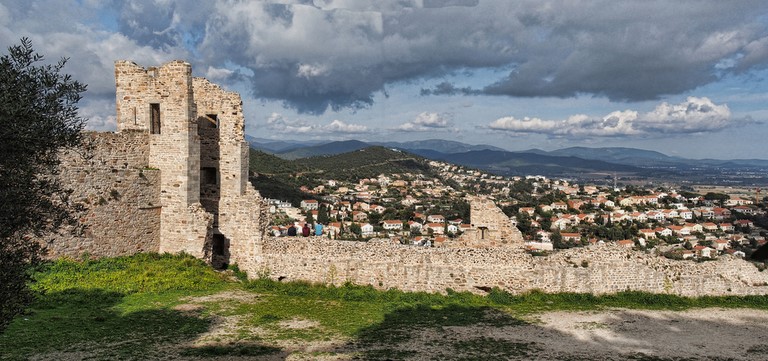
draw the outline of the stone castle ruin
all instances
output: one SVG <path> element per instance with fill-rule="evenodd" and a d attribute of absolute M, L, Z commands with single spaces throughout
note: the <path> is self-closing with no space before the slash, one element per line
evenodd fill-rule
<path fill-rule="evenodd" d="M 256 190 L 248 182 L 248 146 L 244 139 L 244 120 L 240 95 L 226 91 L 204 79 L 191 77 L 191 64 L 176 60 L 159 67 L 143 68 L 130 61 L 117 61 L 115 65 L 117 133 L 88 133 L 86 139 L 86 154 L 72 152 L 64 156 L 62 175 L 74 190 L 73 200 L 89 206 L 80 219 L 87 227 L 82 237 L 52 243 L 49 248 L 53 255 L 87 253 L 97 256 L 108 256 L 145 251 L 177 253 L 185 252 L 220 266 L 234 262 L 246 265 L 253 257 L 254 247 L 261 242 L 266 224 L 263 201 Z"/>
<path fill-rule="evenodd" d="M 498 247 L 503 247 L 523 251 L 524 242 L 522 234 L 516 227 L 512 225 L 508 217 L 495 204 L 492 200 L 486 198 L 474 196 L 469 198 L 470 208 L 470 223 L 472 228 L 464 232 L 457 241 L 447 241 L 445 246 L 452 247 L 471 247 L 475 248 Z"/>
<path fill-rule="evenodd" d="M 70 228 L 44 238 L 51 257 L 91 255 L 97 257 L 127 255 L 143 252 L 185 252 L 219 267 L 235 263 L 250 275 L 268 275 L 273 278 L 339 284 L 350 282 L 382 288 L 442 292 L 448 289 L 477 292 L 496 287 L 515 293 L 536 289 L 548 292 L 575 292 L 608 293 L 631 290 L 692 296 L 706 295 L 768 294 L 768 272 L 761 272 L 749 262 L 727 256 L 706 263 L 682 262 L 608 245 L 569 250 L 538 258 L 524 252 L 522 236 L 492 200 L 476 197 L 470 199 L 472 229 L 444 247 L 431 248 L 404 246 L 385 239 L 366 242 L 335 241 L 321 237 L 273 237 L 266 235 L 268 218 L 264 201 L 248 181 L 248 146 L 245 140 L 241 97 L 201 78 L 192 78 L 190 64 L 177 60 L 158 67 L 143 68 L 130 61 L 115 62 L 117 125 L 117 133 L 87 132 L 84 147 L 62 153 L 61 180 L 71 191 L 70 200 L 82 207 L 77 216 L 83 226 L 82 233 Z"/>

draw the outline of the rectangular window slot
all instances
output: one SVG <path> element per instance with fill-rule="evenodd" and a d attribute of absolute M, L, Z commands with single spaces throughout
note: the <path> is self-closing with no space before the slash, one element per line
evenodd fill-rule
<path fill-rule="evenodd" d="M 160 134 L 161 132 L 160 108 L 160 104 L 156 103 L 150 103 L 150 116 L 151 134 Z"/>
<path fill-rule="evenodd" d="M 201 184 L 206 185 L 214 185 L 218 183 L 217 180 L 217 168 L 213 167 L 202 167 L 201 170 Z"/>

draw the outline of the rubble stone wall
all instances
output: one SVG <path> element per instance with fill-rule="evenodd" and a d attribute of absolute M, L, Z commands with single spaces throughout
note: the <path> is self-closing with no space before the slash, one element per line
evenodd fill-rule
<path fill-rule="evenodd" d="M 458 291 L 480 292 L 484 289 L 495 287 L 514 293 L 536 290 L 547 292 L 581 292 L 601 294 L 631 290 L 687 296 L 768 294 L 768 273 L 762 272 L 748 262 L 727 256 L 714 261 L 699 263 L 672 260 L 611 245 L 601 245 L 563 251 L 547 257 L 536 257 L 507 248 L 429 248 L 399 245 L 387 240 L 375 240 L 368 242 L 335 241 L 320 237 L 267 237 L 255 267 L 246 268 L 251 275 L 264 274 L 285 280 L 301 280 L 338 285 L 348 281 L 381 289 L 394 288 L 410 291 L 444 292 L 448 288 Z"/>
<path fill-rule="evenodd" d="M 49 257 L 71 256 L 76 257 L 86 253 L 96 257 L 117 256 L 159 250 L 160 222 L 160 171 L 148 167 L 149 147 L 149 134 L 127 131 L 121 134 L 109 133 L 84 133 L 83 148 L 67 150 L 61 154 L 61 170 L 60 177 L 64 189 L 71 189 L 70 201 L 82 209 L 77 212 L 77 218 L 84 227 L 81 231 L 70 226 L 55 234 L 46 235 L 40 240 L 47 245 Z"/>
<path fill-rule="evenodd" d="M 196 104 L 197 123 L 200 127 L 201 143 L 201 166 L 216 170 L 216 184 L 203 185 L 201 200 L 208 210 L 217 216 L 213 231 L 224 240 L 226 253 L 222 258 L 222 262 L 237 263 L 247 268 L 254 258 L 261 241 L 268 219 L 265 213 L 268 208 L 259 194 L 248 181 L 249 157 L 249 149 L 244 137 L 245 125 L 240 95 L 234 92 L 229 92 L 203 78 L 193 78 L 193 87 Z"/>

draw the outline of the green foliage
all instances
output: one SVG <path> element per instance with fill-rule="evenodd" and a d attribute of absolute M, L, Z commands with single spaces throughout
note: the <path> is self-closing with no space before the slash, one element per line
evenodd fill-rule
<path fill-rule="evenodd" d="M 272 175 L 277 174 L 291 174 L 308 171 L 308 168 L 298 164 L 294 161 L 286 160 L 265 152 L 251 148 L 249 150 L 249 167 L 251 172 L 268 174 Z"/>
<path fill-rule="evenodd" d="M 170 309 L 184 296 L 217 292 L 229 287 L 224 278 L 200 260 L 187 255 L 149 254 L 93 260 L 86 256 L 83 260 L 61 259 L 41 265 L 35 271 L 33 289 L 38 295 L 30 313 L 14 321 L 0 340 L 0 350 L 13 350 L 12 355 L 27 355 L 55 350 L 77 352 L 95 359 L 144 359 L 153 356 L 159 343 L 180 341 L 202 333 L 210 327 L 210 320 Z M 102 347 L 109 344 L 116 346 Z"/>
<path fill-rule="evenodd" d="M 280 176 L 274 176 L 263 174 L 258 174 L 258 176 L 252 177 L 249 179 L 256 189 L 258 189 L 261 195 L 267 198 L 274 198 L 290 202 L 294 206 L 299 206 L 302 200 L 312 198 L 308 195 L 300 191 L 296 181 L 292 177 Z"/>
<path fill-rule="evenodd" d="M 310 168 L 322 173 L 325 179 L 354 180 L 375 177 L 381 174 L 415 173 L 435 176 L 427 163 L 424 159 L 409 153 L 388 149 L 383 147 L 375 146 L 352 152 L 344 153 L 332 156 L 320 156 L 298 159 L 295 163 Z"/>
<path fill-rule="evenodd" d="M 74 221 L 71 216 L 67 196 L 54 176 L 58 171 L 58 152 L 60 148 L 74 146 L 80 143 L 85 120 L 77 115 L 77 104 L 86 86 L 60 73 L 66 62 L 66 58 L 53 65 L 36 65 L 44 60 L 41 55 L 34 53 L 30 39 L 22 38 L 21 44 L 9 47 L 9 53 L 0 57 L 0 155 L 0 242 L 0 326 L 0 330 L 32 300 L 26 284 L 29 279 L 28 268 L 40 262 L 41 246 L 35 241 L 30 239 L 29 234 L 41 234 L 47 231 L 57 229 L 60 225 Z"/>
<path fill-rule="evenodd" d="M 349 227 L 349 231 L 353 234 L 359 237 L 359 236 L 363 235 L 362 234 L 361 226 L 360 225 L 356 223 L 352 223 Z"/>
<path fill-rule="evenodd" d="M 711 200 L 716 201 L 722 204 L 724 202 L 730 199 L 730 198 L 731 197 L 726 194 L 713 192 L 708 192 L 702 197 L 706 200 Z"/>

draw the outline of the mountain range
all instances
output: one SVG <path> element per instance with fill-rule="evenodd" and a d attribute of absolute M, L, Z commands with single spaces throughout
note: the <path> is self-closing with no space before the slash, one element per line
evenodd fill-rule
<path fill-rule="evenodd" d="M 752 159 L 719 160 L 713 159 L 691 159 L 669 156 L 656 151 L 622 147 L 606 147 L 600 148 L 572 147 L 549 151 L 534 149 L 514 152 L 487 145 L 472 145 L 455 141 L 434 139 L 420 141 L 398 142 L 364 142 L 355 140 L 324 142 L 307 142 L 279 141 L 249 138 L 252 147 L 288 160 L 322 156 L 328 156 L 351 152 L 373 146 L 379 146 L 409 152 L 428 159 L 439 160 L 484 170 L 501 175 L 520 175 L 537 174 L 549 176 L 572 177 L 604 177 L 618 173 L 631 176 L 668 178 L 698 176 L 716 179 L 724 173 L 754 172 L 761 178 L 760 172 L 768 169 L 768 160 Z"/>

